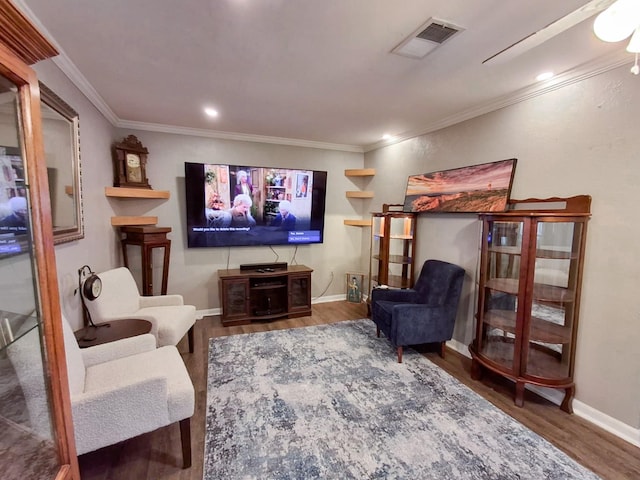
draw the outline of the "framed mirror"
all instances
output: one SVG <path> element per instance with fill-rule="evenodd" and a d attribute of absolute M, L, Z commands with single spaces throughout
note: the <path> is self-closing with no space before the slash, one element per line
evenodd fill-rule
<path fill-rule="evenodd" d="M 54 239 L 55 244 L 67 242 L 84 238 L 79 130 L 79 117 L 77 112 L 46 86 L 40 82 L 43 139 L 49 185 Z"/>

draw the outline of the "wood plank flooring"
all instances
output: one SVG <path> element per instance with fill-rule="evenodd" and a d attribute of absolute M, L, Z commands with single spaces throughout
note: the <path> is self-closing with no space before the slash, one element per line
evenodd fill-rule
<path fill-rule="evenodd" d="M 366 307 L 346 302 L 333 302 L 314 305 L 312 316 L 266 322 L 256 322 L 246 326 L 222 327 L 219 316 L 207 317 L 197 322 L 195 329 L 195 352 L 189 355 L 185 339 L 179 347 L 196 389 L 196 409 L 192 421 L 192 439 L 193 465 L 190 469 L 182 470 L 179 425 L 175 424 L 103 449 L 79 457 L 82 480 L 202 480 L 205 424 L 207 351 L 209 338 L 243 333 L 308 326 L 366 317 Z M 481 383 L 470 379 L 470 359 L 448 349 L 445 359 L 440 358 L 434 349 L 426 347 L 419 349 L 432 361 L 501 409 L 548 440 L 569 455 L 607 480 L 640 479 L 640 449 L 614 436 L 577 416 L 564 413 L 556 406 L 530 392 L 526 392 L 524 409 L 513 405 L 513 385 L 497 376 L 486 373 Z M 395 359 L 395 355 L 390 349 L 390 361 Z"/>

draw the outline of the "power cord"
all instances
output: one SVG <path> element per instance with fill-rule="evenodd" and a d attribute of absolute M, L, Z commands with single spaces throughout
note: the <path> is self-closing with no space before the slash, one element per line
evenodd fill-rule
<path fill-rule="evenodd" d="M 334 275 L 333 270 L 330 274 L 330 279 L 328 284 L 321 294 L 314 298 L 319 298 L 323 296 L 328 290 L 332 283 L 334 279 Z"/>
<path fill-rule="evenodd" d="M 298 264 L 297 263 L 296 256 L 298 249 L 298 245 L 295 246 L 295 247 L 293 256 L 290 262 L 288 262 L 292 265 Z"/>

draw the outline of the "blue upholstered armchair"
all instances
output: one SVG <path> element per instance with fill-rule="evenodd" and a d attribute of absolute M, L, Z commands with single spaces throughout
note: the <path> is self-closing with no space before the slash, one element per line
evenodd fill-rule
<path fill-rule="evenodd" d="M 423 265 L 419 278 L 412 289 L 373 289 L 371 299 L 371 318 L 376 323 L 378 338 L 381 330 L 392 344 L 397 347 L 398 363 L 402 362 L 403 346 L 440 342 L 440 355 L 444 357 L 445 342 L 452 337 L 465 271 L 459 266 L 439 260 L 427 260 Z"/>

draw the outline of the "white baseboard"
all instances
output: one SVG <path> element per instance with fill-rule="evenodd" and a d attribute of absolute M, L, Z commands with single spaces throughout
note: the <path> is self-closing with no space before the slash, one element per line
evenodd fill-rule
<path fill-rule="evenodd" d="M 640 447 L 640 429 L 635 428 L 599 411 L 592 407 L 574 398 L 573 403 L 574 414 L 592 423 L 635 446 Z M 526 388 L 555 404 L 559 406 L 564 396 L 563 392 L 557 389 L 543 388 L 531 385 L 526 385 Z M 447 342 L 447 346 L 470 359 L 470 354 L 467 346 L 456 340 L 451 340 Z"/>

